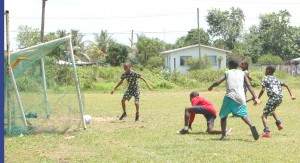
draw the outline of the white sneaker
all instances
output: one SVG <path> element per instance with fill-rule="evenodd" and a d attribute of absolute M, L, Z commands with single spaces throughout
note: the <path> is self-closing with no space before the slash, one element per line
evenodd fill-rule
<path fill-rule="evenodd" d="M 226 135 L 232 135 L 233 133 L 233 128 L 229 128 L 231 129 L 227 130 Z"/>

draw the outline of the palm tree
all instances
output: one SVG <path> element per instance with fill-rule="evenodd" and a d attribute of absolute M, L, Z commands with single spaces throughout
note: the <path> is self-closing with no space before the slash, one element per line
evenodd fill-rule
<path fill-rule="evenodd" d="M 95 38 L 95 43 L 100 49 L 103 53 L 107 53 L 107 51 L 108 47 L 112 40 L 111 41 L 111 37 L 112 35 L 109 36 L 108 32 L 106 31 L 108 30 L 103 31 L 102 29 L 100 34 L 94 34 Z"/>

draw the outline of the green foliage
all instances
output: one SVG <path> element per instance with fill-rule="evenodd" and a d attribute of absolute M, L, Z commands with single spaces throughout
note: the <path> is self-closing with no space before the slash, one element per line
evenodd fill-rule
<path fill-rule="evenodd" d="M 260 38 L 262 41 L 262 46 L 263 52 L 261 53 L 265 54 L 270 53 L 280 57 L 285 60 L 295 58 L 300 53 L 296 51 L 298 47 L 296 44 L 296 40 L 294 40 L 292 31 L 293 31 L 292 27 L 290 25 L 290 18 L 291 16 L 289 12 L 285 10 L 281 10 L 277 13 L 265 14 L 260 16 L 259 32 Z"/>
<path fill-rule="evenodd" d="M 217 80 L 223 75 L 224 75 L 224 73 L 226 69 L 217 69 L 219 70 L 211 69 L 206 69 L 202 70 L 197 70 L 191 71 L 188 75 L 188 77 L 196 80 L 200 82 L 213 82 Z"/>
<path fill-rule="evenodd" d="M 163 67 L 164 63 L 162 57 L 158 56 L 152 56 L 154 57 L 150 57 L 146 62 L 146 68 L 148 69 L 159 68 Z"/>
<path fill-rule="evenodd" d="M 18 29 L 18 33 L 17 38 L 16 40 L 19 48 L 24 48 L 29 47 L 35 45 L 37 45 L 40 41 L 40 30 L 36 28 L 35 29 L 31 27 L 24 25 L 26 26 L 19 26 Z"/>
<path fill-rule="evenodd" d="M 106 62 L 113 66 L 120 66 L 122 62 L 123 64 L 127 58 L 129 52 L 128 51 L 126 46 L 115 42 L 114 42 L 112 43 L 111 43 L 109 47 L 107 53 L 108 51 L 108 55 L 106 57 Z"/>
<path fill-rule="evenodd" d="M 275 56 L 271 54 L 267 54 L 265 55 L 264 55 L 260 57 L 259 58 L 257 62 L 257 64 L 262 65 L 278 65 L 282 63 L 282 59 L 278 56 Z"/>
<path fill-rule="evenodd" d="M 200 43 L 205 45 L 209 45 L 209 35 L 205 30 L 201 28 L 198 32 L 198 29 L 191 29 L 186 36 L 183 36 L 176 40 L 175 47 L 175 48 L 179 48 L 187 46 L 199 44 L 199 36 L 200 38 Z"/>
<path fill-rule="evenodd" d="M 156 38 L 149 38 L 144 35 L 139 35 L 137 36 L 138 40 L 136 44 L 136 48 L 138 49 L 137 57 L 140 64 L 144 65 L 146 62 L 150 57 L 159 56 L 160 52 L 161 52 L 165 49 L 164 48 L 165 43 L 162 41 Z"/>
<path fill-rule="evenodd" d="M 210 62 L 208 57 L 206 54 L 204 57 L 200 59 L 190 58 L 186 59 L 186 63 L 189 68 L 187 69 L 190 71 L 196 70 L 203 69 L 211 68 L 211 62 Z"/>
<path fill-rule="evenodd" d="M 224 10 L 226 11 L 222 11 L 219 9 L 212 9 L 208 11 L 208 15 L 206 16 L 206 20 L 209 26 L 208 33 L 212 35 L 212 37 L 216 37 L 220 36 L 225 42 L 227 47 L 230 49 L 234 49 L 234 45 L 237 41 L 241 35 L 241 34 L 243 27 L 244 17 L 245 17 L 243 12 L 240 8 L 236 8 L 232 7 L 231 9 L 230 7 L 230 11 Z"/>

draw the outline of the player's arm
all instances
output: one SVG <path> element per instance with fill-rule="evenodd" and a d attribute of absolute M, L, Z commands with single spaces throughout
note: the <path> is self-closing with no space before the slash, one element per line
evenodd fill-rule
<path fill-rule="evenodd" d="M 253 79 L 250 75 L 249 73 L 245 73 L 249 80 L 250 81 L 254 80 Z"/>
<path fill-rule="evenodd" d="M 214 88 L 212 87 L 216 87 L 217 86 L 225 80 L 226 80 L 226 76 L 224 74 L 219 80 L 214 82 L 208 89 L 210 91 Z"/>
<path fill-rule="evenodd" d="M 144 77 L 140 76 L 140 79 L 144 81 L 146 83 L 149 90 L 153 90 L 153 88 L 151 86 Z"/>
<path fill-rule="evenodd" d="M 244 79 L 244 81 L 247 87 L 253 98 L 252 99 L 254 100 L 255 104 L 257 103 L 261 103 L 261 99 L 260 101 L 259 99 L 256 95 L 254 91 L 252 86 L 251 85 L 249 80 L 247 76 L 245 74 Z"/>
<path fill-rule="evenodd" d="M 111 94 L 113 94 L 118 87 L 123 83 L 124 79 L 121 79 L 114 89 L 111 91 Z"/>
<path fill-rule="evenodd" d="M 284 83 L 282 86 L 286 87 L 290 95 L 292 100 L 295 100 L 297 98 L 293 96 L 290 89 L 288 85 Z"/>

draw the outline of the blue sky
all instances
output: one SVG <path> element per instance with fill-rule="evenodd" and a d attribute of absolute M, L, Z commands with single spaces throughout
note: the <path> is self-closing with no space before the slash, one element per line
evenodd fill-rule
<path fill-rule="evenodd" d="M 145 0 L 52 0 L 46 1 L 45 26 L 45 34 L 56 31 L 60 29 L 64 29 L 68 31 L 71 29 L 76 29 L 85 34 L 84 39 L 93 41 L 94 37 L 93 33 L 100 33 L 101 30 L 106 30 L 111 34 L 113 39 L 122 44 L 130 45 L 129 39 L 131 36 L 131 29 L 136 34 L 144 33 L 148 37 L 158 38 L 169 43 L 175 43 L 176 39 L 187 34 L 190 29 L 197 28 L 197 8 L 199 8 L 200 26 L 202 28 L 207 29 L 207 25 L 205 18 L 208 9 L 217 8 L 223 10 L 228 10 L 232 7 L 240 7 L 244 12 L 245 18 L 245 30 L 250 26 L 259 23 L 258 15 L 262 14 L 274 12 L 285 9 L 291 13 L 291 25 L 296 26 L 300 26 L 300 2 L 292 0 L 224 0 Z M 16 43 L 17 29 L 19 25 L 26 25 L 35 28 L 41 28 L 42 0 L 5 0 L 5 4 L 4 9 L 10 11 L 10 40 L 12 49 L 16 49 Z"/>

